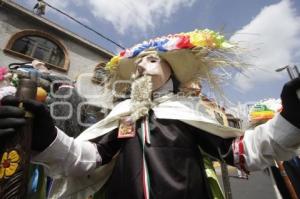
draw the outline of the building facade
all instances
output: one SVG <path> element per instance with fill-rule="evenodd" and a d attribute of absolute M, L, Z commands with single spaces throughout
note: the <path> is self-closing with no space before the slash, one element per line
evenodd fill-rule
<path fill-rule="evenodd" d="M 109 60 L 114 54 L 90 42 L 54 23 L 44 18 L 39 16 L 10 0 L 0 0 L 0 66 L 7 66 L 12 63 L 29 62 L 36 59 L 46 63 L 47 68 L 54 72 L 63 74 L 74 80 L 79 75 L 83 73 L 92 72 L 99 63 Z"/>

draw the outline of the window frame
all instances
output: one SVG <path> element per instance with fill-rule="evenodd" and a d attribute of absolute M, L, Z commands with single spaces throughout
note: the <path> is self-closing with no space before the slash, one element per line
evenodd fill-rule
<path fill-rule="evenodd" d="M 16 51 L 12 50 L 13 45 L 17 40 L 27 36 L 34 36 L 43 38 L 57 45 L 62 51 L 64 55 L 64 61 L 63 66 L 59 66 L 48 63 L 42 60 L 39 60 L 43 62 L 44 62 L 47 67 L 55 69 L 66 72 L 68 71 L 70 64 L 69 54 L 66 48 L 63 43 L 53 36 L 45 32 L 37 30 L 31 29 L 27 29 L 16 33 L 10 37 L 10 38 L 5 47 L 3 51 L 8 54 L 30 61 L 34 60 L 36 58 L 21 53 Z"/>

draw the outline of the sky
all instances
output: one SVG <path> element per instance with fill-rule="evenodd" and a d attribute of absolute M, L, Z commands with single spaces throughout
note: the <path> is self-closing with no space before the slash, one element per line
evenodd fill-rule
<path fill-rule="evenodd" d="M 249 70 L 245 74 L 233 73 L 231 79 L 224 84 L 224 89 L 227 97 L 234 103 L 243 104 L 270 98 L 279 98 L 282 87 L 289 79 L 286 70 L 279 73 L 274 70 L 287 65 L 293 66 L 298 64 L 300 70 L 300 1 L 294 0 L 251 0 L 246 1 L 234 0 L 136 0 L 56 0 L 45 0 L 50 4 L 60 9 L 123 46 L 129 47 L 148 39 L 169 34 L 190 31 L 207 28 L 220 32 L 225 35 L 228 40 L 238 43 L 246 55 L 243 59 L 249 66 Z M 114 53 L 118 53 L 121 49 L 75 23 L 50 8 L 47 8 L 45 17 L 83 37 Z M 29 9 L 35 5 L 36 0 L 15 0 L 20 4 Z"/>

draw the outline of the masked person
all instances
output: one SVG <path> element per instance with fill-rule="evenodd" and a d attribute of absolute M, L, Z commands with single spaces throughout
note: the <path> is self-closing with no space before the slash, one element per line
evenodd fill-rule
<path fill-rule="evenodd" d="M 36 14 L 40 16 L 43 15 L 45 15 L 46 5 L 44 1 L 42 0 L 37 0 L 37 3 L 35 4 L 33 9 Z"/>
<path fill-rule="evenodd" d="M 69 137 L 54 126 L 50 115 L 43 105 L 29 100 L 23 102 L 25 108 L 35 114 L 33 133 L 32 151 L 40 152 L 31 159 L 45 166 L 49 175 L 56 179 L 53 185 L 51 198 L 85 198 L 94 194 L 105 186 L 105 198 L 115 199 L 122 198 L 153 198 L 157 199 L 164 198 L 212 198 L 211 190 L 208 183 L 204 169 L 202 151 L 248 172 L 265 168 L 274 163 L 274 159 L 288 160 L 296 154 L 296 150 L 300 143 L 300 104 L 295 91 L 300 87 L 300 79 L 293 80 L 285 85 L 282 92 L 283 111 L 268 122 L 250 131 L 241 132 L 240 130 L 220 125 L 206 110 L 198 100 L 179 95 L 179 85 L 209 77 L 212 85 L 218 82 L 217 76 L 212 72 L 216 67 L 234 63 L 221 54 L 232 48 L 219 34 L 206 30 L 198 30 L 185 34 L 171 35 L 139 44 L 115 57 L 106 65 L 111 74 L 110 87 L 116 96 L 129 93 L 127 88 L 131 88 L 130 99 L 124 100 L 115 106 L 107 117 L 90 127 L 75 139 Z M 19 102 L 16 98 L 7 98 L 2 100 L 0 125 L 2 134 L 13 133 L 17 127 L 24 124 L 23 111 L 13 106 Z M 131 79 L 131 86 L 127 85 Z"/>

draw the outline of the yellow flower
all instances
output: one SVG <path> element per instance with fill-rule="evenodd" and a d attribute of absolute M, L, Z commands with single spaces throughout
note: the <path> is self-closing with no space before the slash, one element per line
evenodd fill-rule
<path fill-rule="evenodd" d="M 206 47 L 214 49 L 215 48 L 229 48 L 234 46 L 225 40 L 224 36 L 218 33 L 208 29 L 203 29 L 205 30 L 196 30 L 187 34 L 190 36 L 190 41 L 194 46 L 201 47 Z"/>
<path fill-rule="evenodd" d="M 4 154 L 3 154 L 0 166 L 0 179 L 11 176 L 15 173 L 19 165 L 20 157 L 17 151 L 15 150 L 13 150 L 8 153 L 9 152 L 4 152 Z"/>
<path fill-rule="evenodd" d="M 202 31 L 195 31 L 190 34 L 190 40 L 193 45 L 201 47 L 206 47 L 213 48 L 217 47 L 216 41 L 212 31 L 204 30 Z"/>
<path fill-rule="evenodd" d="M 115 70 L 116 70 L 117 66 L 118 65 L 120 60 L 120 56 L 115 56 L 107 63 L 105 68 L 111 72 Z"/>

